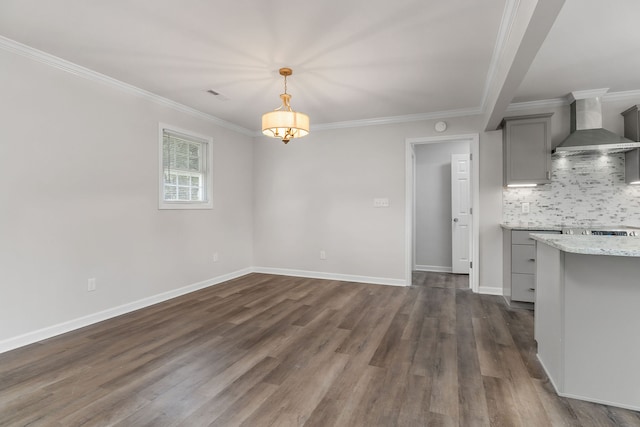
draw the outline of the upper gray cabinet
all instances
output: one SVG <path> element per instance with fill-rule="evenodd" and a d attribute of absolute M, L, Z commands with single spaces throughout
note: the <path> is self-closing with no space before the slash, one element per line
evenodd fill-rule
<path fill-rule="evenodd" d="M 620 114 L 624 116 L 624 137 L 636 142 L 640 140 L 640 110 L 638 105 L 634 105 L 625 111 Z"/>
<path fill-rule="evenodd" d="M 503 130 L 504 186 L 516 186 L 532 184 L 545 184 L 550 183 L 551 175 L 551 117 L 553 113 L 511 117 L 504 118 L 501 124 Z"/>

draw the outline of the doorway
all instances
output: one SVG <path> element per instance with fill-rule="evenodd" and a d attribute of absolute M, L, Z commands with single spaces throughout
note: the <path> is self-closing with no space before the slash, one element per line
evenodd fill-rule
<path fill-rule="evenodd" d="M 478 163 L 479 139 L 477 134 L 444 136 L 406 139 L 406 271 L 407 283 L 411 284 L 413 270 L 447 273 L 469 273 L 469 286 L 476 293 L 478 289 L 478 204 L 479 182 Z M 454 163 L 452 168 L 452 154 L 465 154 L 453 159 Z M 463 201 L 458 200 L 456 205 L 456 192 Z M 464 176 L 468 177 L 468 183 L 463 181 Z M 456 174 L 462 171 L 467 175 Z M 465 263 L 470 268 L 464 269 Z M 464 218 L 461 214 L 467 214 Z"/>

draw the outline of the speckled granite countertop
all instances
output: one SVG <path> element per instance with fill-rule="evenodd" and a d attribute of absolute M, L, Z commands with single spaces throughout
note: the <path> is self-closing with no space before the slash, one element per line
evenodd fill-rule
<path fill-rule="evenodd" d="M 555 234 L 539 234 L 531 233 L 530 237 L 557 249 L 567 252 L 580 254 L 617 256 L 640 257 L 640 237 L 602 236 L 567 235 Z"/>

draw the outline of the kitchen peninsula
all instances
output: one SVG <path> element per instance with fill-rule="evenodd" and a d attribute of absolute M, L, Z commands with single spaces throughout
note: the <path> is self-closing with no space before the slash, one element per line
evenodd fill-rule
<path fill-rule="evenodd" d="M 640 410 L 640 237 L 554 235 L 532 233 L 530 237 L 537 241 L 536 262 L 535 338 L 538 344 L 538 357 L 559 395 L 636 410 Z"/>

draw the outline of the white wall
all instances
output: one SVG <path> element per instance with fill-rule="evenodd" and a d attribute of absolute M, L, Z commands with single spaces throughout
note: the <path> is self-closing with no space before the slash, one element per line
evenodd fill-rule
<path fill-rule="evenodd" d="M 255 194 L 254 215 L 254 258 L 255 266 L 382 278 L 403 279 L 404 249 L 404 135 L 395 133 L 391 126 L 316 132 L 300 140 L 293 140 L 286 146 L 277 140 L 260 138 L 256 143 L 254 154 L 254 190 Z M 390 208 L 373 208 L 373 200 L 376 196 L 390 198 Z M 319 260 L 319 250 L 326 250 L 327 260 Z"/>
<path fill-rule="evenodd" d="M 252 139 L 150 101 L 25 58 L 0 50 L 0 195 L 0 342 L 128 303 L 248 268 L 252 265 Z M 210 210 L 158 210 L 158 122 L 170 124 L 212 136 L 214 141 L 214 208 Z M 87 293 L 87 280 L 91 276 L 97 278 L 97 291 Z M 214 264 L 211 257 L 214 250 L 220 253 L 220 261 Z"/>
<path fill-rule="evenodd" d="M 480 280 L 480 292 L 502 294 L 502 258 L 502 231 L 499 225 L 502 217 L 502 186 L 503 182 L 502 131 L 494 131 L 481 134 L 480 153 L 480 180 L 479 184 L 480 200 L 479 234 L 480 238 L 479 246 Z"/>
<path fill-rule="evenodd" d="M 415 149 L 415 258 L 416 268 L 420 270 L 433 271 L 451 271 L 452 265 L 451 205 L 451 154 L 465 154 L 470 152 L 470 147 L 468 141 L 451 141 L 451 142 L 427 144 L 416 144 Z"/>
<path fill-rule="evenodd" d="M 85 324 L 119 308 L 182 291 L 184 287 L 247 272 L 253 266 L 294 273 L 321 272 L 328 276 L 395 284 L 405 283 L 405 139 L 480 133 L 480 289 L 501 285 L 501 241 L 494 236 L 501 218 L 501 203 L 493 197 L 501 192 L 501 170 L 493 166 L 502 150 L 493 134 L 481 132 L 481 116 L 447 119 L 448 131 L 441 135 L 432 130 L 435 120 L 357 128 L 315 131 L 308 137 L 285 145 L 273 139 L 253 138 L 222 128 L 211 121 L 195 117 L 124 91 L 0 50 L 0 190 L 3 197 L 0 210 L 0 349 L 55 331 Z M 214 137 L 214 208 L 210 210 L 170 211 L 157 209 L 158 121 Z M 390 208 L 373 208 L 373 198 L 389 197 Z M 87 278 L 96 277 L 98 290 L 87 293 Z M 212 263 L 212 252 L 220 252 L 220 262 Z M 319 250 L 327 251 L 327 260 L 319 260 Z"/>
<path fill-rule="evenodd" d="M 489 157 L 490 167 L 484 168 L 483 152 L 501 155 L 500 137 L 480 132 L 480 116 L 447 119 L 448 129 L 443 135 L 433 131 L 434 121 L 330 130 L 314 131 L 303 139 L 291 141 L 287 146 L 274 140 L 258 139 L 254 151 L 254 260 L 257 267 L 300 272 L 322 272 L 332 275 L 353 275 L 354 279 L 364 278 L 397 283 L 405 281 L 405 211 L 405 138 L 413 138 L 480 133 L 480 217 L 486 231 L 480 235 L 480 246 L 496 255 L 487 257 L 480 267 L 480 287 L 488 280 L 487 287 L 501 287 L 501 240 L 493 235 L 500 232 L 502 169 L 494 169 L 495 159 Z M 373 208 L 373 199 L 377 197 L 389 197 L 391 204 L 390 208 Z M 319 250 L 326 250 L 327 260 L 319 260 Z M 488 211 L 486 217 L 482 211 L 483 207 Z M 483 191 L 490 195 L 486 201 Z M 483 146 L 490 143 L 488 150 Z"/>

